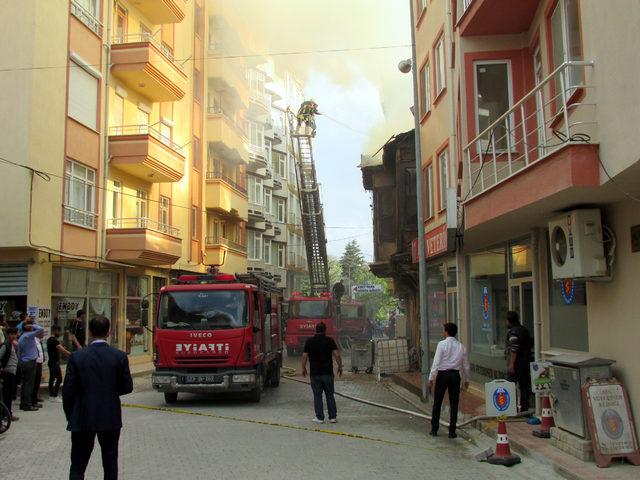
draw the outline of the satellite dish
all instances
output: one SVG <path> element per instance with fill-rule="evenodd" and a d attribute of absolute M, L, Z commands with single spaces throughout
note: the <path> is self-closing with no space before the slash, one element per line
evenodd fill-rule
<path fill-rule="evenodd" d="M 412 68 L 412 62 L 410 59 L 406 59 L 399 62 L 398 67 L 399 71 L 405 74 L 410 72 Z"/>

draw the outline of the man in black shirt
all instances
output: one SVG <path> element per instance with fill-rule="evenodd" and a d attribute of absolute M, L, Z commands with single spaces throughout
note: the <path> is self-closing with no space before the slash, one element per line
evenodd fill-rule
<path fill-rule="evenodd" d="M 531 387 L 530 367 L 532 342 L 529 331 L 520 323 L 518 313 L 510 310 L 507 314 L 507 322 L 508 330 L 506 346 L 506 351 L 508 366 L 508 380 L 517 383 L 520 391 L 520 407 L 522 412 L 527 411 L 529 406 Z"/>
<path fill-rule="evenodd" d="M 63 347 L 59 340 L 61 329 L 57 324 L 52 327 L 52 334 L 47 341 L 48 365 L 50 375 L 48 385 L 50 401 L 57 402 L 63 401 L 58 396 L 59 391 L 62 380 L 62 376 L 60 364 L 60 353 L 68 357 L 71 353 Z"/>
<path fill-rule="evenodd" d="M 73 351 L 79 350 L 85 347 L 86 343 L 86 314 L 84 310 L 78 310 L 75 321 L 72 322 L 69 328 L 70 335 L 70 339 L 72 343 Z"/>
<path fill-rule="evenodd" d="M 314 397 L 314 407 L 316 416 L 312 421 L 320 424 L 324 423 L 324 415 L 322 394 L 325 393 L 329 418 L 329 423 L 336 423 L 337 411 L 334 394 L 333 358 L 335 358 L 338 368 L 338 375 L 342 376 L 342 359 L 338 348 L 334 340 L 326 335 L 326 325 L 322 322 L 316 325 L 316 335 L 306 341 L 302 358 L 302 376 L 307 377 L 307 361 L 310 365 L 310 382 Z"/>

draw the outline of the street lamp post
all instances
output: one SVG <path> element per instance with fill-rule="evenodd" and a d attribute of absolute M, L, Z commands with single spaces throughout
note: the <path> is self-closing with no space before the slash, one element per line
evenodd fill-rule
<path fill-rule="evenodd" d="M 412 70 L 414 104 L 413 111 L 415 130 L 414 134 L 415 144 L 415 153 L 417 212 L 419 275 L 418 293 L 419 299 L 419 309 L 421 332 L 422 368 L 422 401 L 427 401 L 429 397 L 428 381 L 430 365 L 429 328 L 427 314 L 427 290 L 426 259 L 423 197 L 423 181 L 421 155 L 420 124 L 420 111 L 418 83 L 418 73 L 416 60 L 415 19 L 414 0 L 409 0 L 410 5 L 411 19 L 412 58 L 410 62 L 406 60 L 399 63 L 400 72 L 407 73 Z"/>

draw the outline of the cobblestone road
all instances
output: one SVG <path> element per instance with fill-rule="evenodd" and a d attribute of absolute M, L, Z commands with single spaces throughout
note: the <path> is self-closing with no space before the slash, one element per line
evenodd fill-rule
<path fill-rule="evenodd" d="M 173 411 L 163 411 L 125 406 L 123 431 L 120 444 L 120 472 L 123 479 L 264 479 L 407 479 L 426 478 L 449 479 L 559 479 L 549 468 L 525 457 L 523 464 L 510 469 L 478 463 L 472 458 L 475 453 L 493 445 L 489 439 L 474 432 L 472 440 L 427 437 L 424 420 L 338 398 L 339 424 L 317 427 L 309 421 L 313 416 L 311 392 L 308 386 L 284 379 L 279 389 L 266 391 L 262 402 L 256 405 L 239 398 L 211 398 L 183 395 Z M 45 478 L 62 479 L 67 477 L 70 442 L 60 404 L 45 402 L 45 406 L 40 412 L 24 412 L 8 433 L 0 436 L 0 478 L 15 480 Z M 364 398 L 409 409 L 413 408 L 367 375 L 348 376 L 337 384 L 337 390 Z M 162 395 L 150 390 L 148 378 L 138 378 L 134 393 L 122 399 L 128 404 L 140 407 L 165 408 Z M 99 449 L 95 450 L 88 472 L 87 479 L 101 478 Z"/>

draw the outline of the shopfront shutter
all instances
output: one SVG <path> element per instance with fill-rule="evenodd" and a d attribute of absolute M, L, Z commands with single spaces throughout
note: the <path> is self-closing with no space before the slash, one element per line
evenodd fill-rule
<path fill-rule="evenodd" d="M 26 264 L 0 264 L 0 295 L 4 296 L 15 295 L 27 295 L 28 272 Z"/>

